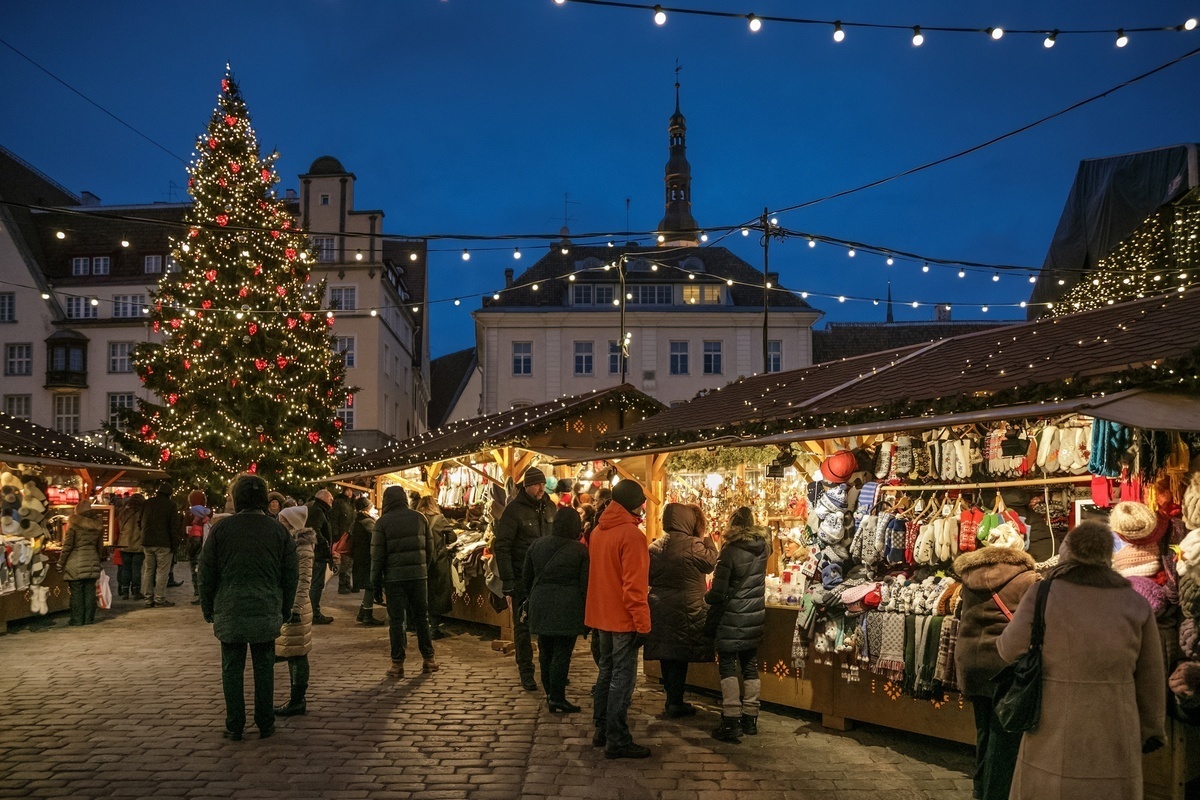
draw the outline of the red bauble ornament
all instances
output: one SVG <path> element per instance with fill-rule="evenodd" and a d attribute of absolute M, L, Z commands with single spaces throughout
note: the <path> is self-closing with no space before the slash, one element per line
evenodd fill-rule
<path fill-rule="evenodd" d="M 235 174 L 240 171 L 240 166 L 237 162 L 230 163 L 230 171 Z"/>
<path fill-rule="evenodd" d="M 267 368 L 268 364 L 269 363 L 262 359 L 255 359 L 254 364 L 257 370 L 261 371 Z"/>
<path fill-rule="evenodd" d="M 258 332 L 258 325 L 254 322 L 250 322 L 247 327 L 248 333 L 253 336 Z"/>
<path fill-rule="evenodd" d="M 183 364 L 184 368 L 190 370 L 191 365 L 191 361 L 188 359 L 184 359 Z"/>
<path fill-rule="evenodd" d="M 287 358 L 282 356 L 278 356 L 275 360 L 277 367 L 282 370 L 289 362 Z"/>
<path fill-rule="evenodd" d="M 261 443 L 265 442 L 266 438 L 264 434 L 260 434 L 258 438 L 259 438 L 260 443 Z"/>
<path fill-rule="evenodd" d="M 168 395 L 167 400 L 169 405 L 175 405 L 178 401 L 178 395 L 173 393 Z"/>
<path fill-rule="evenodd" d="M 271 174 L 269 170 L 264 168 L 260 172 L 263 182 L 269 182 L 271 178 Z M 265 202 L 262 206 L 265 207 Z"/>
<path fill-rule="evenodd" d="M 218 144 L 217 140 L 214 138 L 208 138 L 208 145 L 210 149 L 215 150 Z"/>
<path fill-rule="evenodd" d="M 145 436 L 149 434 L 150 430 L 149 425 L 143 425 L 140 429 L 141 435 Z"/>
<path fill-rule="evenodd" d="M 214 269 L 210 269 L 204 273 L 205 278 L 210 282 L 215 281 L 218 272 Z"/>
<path fill-rule="evenodd" d="M 276 288 L 276 293 L 281 297 L 285 297 L 287 293 L 287 289 L 282 285 L 278 285 Z"/>
<path fill-rule="evenodd" d="M 154 333 L 159 333 L 161 329 L 160 323 L 157 321 L 152 322 L 152 329 Z"/>
<path fill-rule="evenodd" d="M 201 344 L 200 340 L 193 340 L 192 343 L 193 348 L 199 349 L 197 348 L 199 348 Z"/>
<path fill-rule="evenodd" d="M 281 236 L 280 231 L 276 230 L 272 230 L 271 229 L 270 234 L 274 239 L 277 239 Z"/>
<path fill-rule="evenodd" d="M 202 308 L 207 309 L 211 308 L 211 301 L 206 299 L 207 300 L 203 300 L 201 304 Z"/>
<path fill-rule="evenodd" d="M 215 218 L 218 225 L 223 227 L 227 225 L 228 221 L 228 215 L 224 214 L 220 214 Z"/>
<path fill-rule="evenodd" d="M 221 86 L 223 91 L 228 92 L 230 88 L 230 81 L 227 79 L 222 79 Z"/>
<path fill-rule="evenodd" d="M 230 127 L 235 126 L 237 122 L 237 118 L 232 115 L 227 115 L 224 119 L 225 123 Z"/>
<path fill-rule="evenodd" d="M 320 436 L 318 432 L 312 429 L 307 435 L 307 437 L 311 443 L 316 444 L 320 441 Z"/>
<path fill-rule="evenodd" d="M 310 282 L 311 278 L 311 274 L 306 274 L 304 278 L 304 282 L 306 283 Z"/>
<path fill-rule="evenodd" d="M 170 328 L 174 329 L 178 329 L 181 324 L 181 319 L 173 319 L 169 321 Z"/>
<path fill-rule="evenodd" d="M 334 427 L 340 429 L 343 427 L 343 423 L 341 419 L 336 419 L 333 421 Z"/>
<path fill-rule="evenodd" d="M 226 181 L 224 178 L 220 178 L 219 180 L 218 178 L 218 185 L 224 189 L 227 185 Z"/>
<path fill-rule="evenodd" d="M 232 377 L 231 382 L 231 387 L 235 388 L 238 384 L 239 383 L 238 379 Z"/>
<path fill-rule="evenodd" d="M 243 286 L 239 289 L 238 296 L 244 298 L 248 296 L 249 290 L 247 286 Z"/>
<path fill-rule="evenodd" d="M 263 270 L 262 264 L 256 264 L 252 273 L 256 276 L 261 274 Z"/>
<path fill-rule="evenodd" d="M 194 187 L 195 183 L 195 182 L 193 178 L 189 178 L 187 184 L 189 189 Z"/>
<path fill-rule="evenodd" d="M 292 317 L 286 317 L 286 325 L 288 329 L 294 329 L 298 323 L 296 319 Z"/>
<path fill-rule="evenodd" d="M 164 462 L 169 461 L 171 454 L 169 449 L 163 448 L 160 453 L 160 459 Z"/>
<path fill-rule="evenodd" d="M 207 459 L 208 455 L 204 449 L 200 448 L 197 451 L 198 457 L 202 459 Z"/>
<path fill-rule="evenodd" d="M 247 468 L 247 472 L 253 474 L 257 474 L 258 466 L 256 462 L 251 462 Z"/>
<path fill-rule="evenodd" d="M 282 223 L 281 227 L 285 230 L 290 229 L 291 225 L 291 220 L 286 220 Z"/>
<path fill-rule="evenodd" d="M 335 454 L 336 452 L 336 447 L 332 445 L 328 445 L 326 448 L 327 453 L 331 455 Z"/>
<path fill-rule="evenodd" d="M 263 200 L 259 200 L 258 203 L 258 207 L 262 210 L 266 210 L 267 206 L 267 202 Z"/>
<path fill-rule="evenodd" d="M 326 318 L 326 324 L 331 327 L 335 324 L 335 318 L 332 316 L 330 316 Z"/>
<path fill-rule="evenodd" d="M 188 233 L 189 238 L 194 238 L 198 236 L 198 228 L 191 228 Z"/>
<path fill-rule="evenodd" d="M 311 321 L 312 315 L 310 312 L 302 312 L 301 317 L 306 323 Z"/>
<path fill-rule="evenodd" d="M 295 260 L 297 256 L 297 251 L 292 248 L 286 248 L 285 251 L 285 257 L 289 260 Z"/>

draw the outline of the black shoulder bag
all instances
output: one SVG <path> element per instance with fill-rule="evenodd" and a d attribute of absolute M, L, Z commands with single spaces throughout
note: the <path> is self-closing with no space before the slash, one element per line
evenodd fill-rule
<path fill-rule="evenodd" d="M 535 577 L 530 589 L 529 595 L 523 599 L 517 610 L 517 620 L 522 623 L 527 623 L 529 619 L 529 600 L 541 577 L 548 569 L 551 564 L 569 542 L 563 542 L 554 552 L 539 571 Z"/>
<path fill-rule="evenodd" d="M 1042 695 L 1043 673 L 1042 648 L 1045 627 L 1044 613 L 1051 580 L 1044 580 L 1038 586 L 1029 649 L 1013 663 L 1001 670 L 992 680 L 995 689 L 995 713 L 1004 730 L 1013 733 L 1035 731 L 1039 723 Z"/>

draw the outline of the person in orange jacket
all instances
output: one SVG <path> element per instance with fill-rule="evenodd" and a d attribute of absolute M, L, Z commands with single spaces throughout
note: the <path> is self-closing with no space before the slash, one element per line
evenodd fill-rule
<path fill-rule="evenodd" d="M 585 623 L 599 639 L 599 674 L 594 694 L 594 746 L 605 746 L 605 756 L 610 759 L 649 757 L 651 750 L 634 742 L 626 719 L 637 675 L 638 649 L 651 628 L 648 599 L 649 552 L 639 513 L 647 501 L 643 488 L 635 481 L 623 480 L 613 488 L 612 501 L 602 513 L 590 539 L 590 562 L 585 617 Z"/>

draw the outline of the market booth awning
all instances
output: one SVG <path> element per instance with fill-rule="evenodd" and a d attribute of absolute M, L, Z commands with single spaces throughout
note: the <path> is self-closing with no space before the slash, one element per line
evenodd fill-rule
<path fill-rule="evenodd" d="M 168 476 L 164 471 L 136 463 L 124 454 L 84 442 L 78 438 L 0 412 L 0 462 L 12 464 L 25 464 L 85 471 L 94 483 L 103 486 L 122 477 L 137 480 L 161 480 Z"/>
<path fill-rule="evenodd" d="M 907 429 L 1080 410 L 1116 421 L 1137 420 L 1140 426 L 1149 426 L 1142 413 L 1164 422 L 1164 429 L 1193 429 L 1200 404 L 1200 292 L 1189 291 L 1106 307 L 1099 310 L 962 335 L 927 344 L 740 380 L 605 438 L 596 449 L 610 454 L 676 450 L 716 443 L 760 444 Z"/>

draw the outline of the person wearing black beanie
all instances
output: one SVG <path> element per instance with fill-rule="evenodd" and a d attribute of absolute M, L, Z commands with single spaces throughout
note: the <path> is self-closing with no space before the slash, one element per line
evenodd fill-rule
<path fill-rule="evenodd" d="M 646 502 L 646 495 L 641 485 L 634 480 L 622 480 L 612 488 L 612 500 L 621 505 L 628 511 L 635 514 Z"/>

